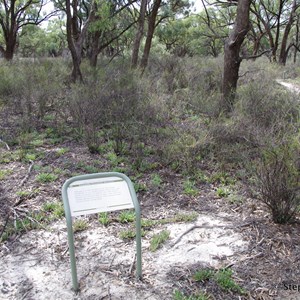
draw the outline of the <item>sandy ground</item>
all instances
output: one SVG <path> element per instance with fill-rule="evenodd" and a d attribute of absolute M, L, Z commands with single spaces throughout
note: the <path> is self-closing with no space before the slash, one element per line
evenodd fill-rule
<path fill-rule="evenodd" d="M 121 299 L 172 299 L 174 284 L 167 275 L 173 267 L 184 267 L 193 264 L 197 264 L 216 268 L 224 266 L 224 260 L 236 260 L 237 256 L 247 245 L 240 235 L 230 228 L 231 224 L 221 216 L 210 216 L 200 215 L 195 223 L 179 223 L 162 225 L 150 232 L 142 241 L 143 281 L 136 281 L 134 273 L 135 242 L 125 242 L 118 237 L 119 224 L 113 224 L 107 227 L 100 226 L 75 234 L 75 239 L 78 274 L 81 290 L 77 295 L 72 291 L 71 276 L 67 243 L 66 225 L 61 221 L 51 226 L 50 230 L 38 230 L 29 232 L 15 241 L 14 245 L 10 249 L 3 244 L 1 245 L 0 286 L 0 299 Z M 153 234 L 164 229 L 170 230 L 170 238 L 162 248 L 155 252 L 149 252 L 149 240 Z M 204 227 L 196 227 L 178 240 L 181 235 L 195 225 Z"/>

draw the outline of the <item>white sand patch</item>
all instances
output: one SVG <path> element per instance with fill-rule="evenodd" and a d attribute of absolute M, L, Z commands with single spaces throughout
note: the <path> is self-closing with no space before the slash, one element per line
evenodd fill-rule
<path fill-rule="evenodd" d="M 133 263 L 136 251 L 134 242 L 125 242 L 118 237 L 119 225 L 115 223 L 107 228 L 100 226 L 75 235 L 75 241 L 78 273 L 81 289 L 79 294 L 75 295 L 72 290 L 70 265 L 67 248 L 67 237 L 65 225 L 62 221 L 53 227 L 51 231 L 32 231 L 26 234 L 9 249 L 2 245 L 0 257 L 0 299 L 89 299 L 152 299 L 172 299 L 172 283 L 168 282 L 167 273 L 174 266 L 187 266 L 198 263 L 213 267 L 224 266 L 224 262 L 229 261 L 248 245 L 238 233 L 234 231 L 232 225 L 221 218 L 206 216 L 200 216 L 195 223 L 179 223 L 162 225 L 148 233 L 142 242 L 142 253 L 144 282 L 135 282 Z M 149 252 L 149 241 L 153 234 L 162 230 L 170 230 L 170 238 L 161 249 L 155 252 Z M 186 234 L 179 240 L 177 239 L 194 225 L 199 226 Z"/>

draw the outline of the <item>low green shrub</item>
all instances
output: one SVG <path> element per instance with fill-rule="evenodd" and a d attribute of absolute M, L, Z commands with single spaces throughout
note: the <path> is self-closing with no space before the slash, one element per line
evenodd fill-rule
<path fill-rule="evenodd" d="M 290 144 L 285 144 L 273 149 L 269 149 L 264 152 L 258 166 L 258 170 L 257 174 L 258 178 L 258 189 L 259 199 L 269 207 L 271 211 L 273 222 L 282 224 L 292 220 L 298 210 L 300 203 L 300 195 L 299 191 L 300 181 L 299 155 L 300 151 L 299 144 L 298 147 L 294 147 Z"/>

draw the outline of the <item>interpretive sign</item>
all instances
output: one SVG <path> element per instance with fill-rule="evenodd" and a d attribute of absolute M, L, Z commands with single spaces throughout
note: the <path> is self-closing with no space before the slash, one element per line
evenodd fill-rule
<path fill-rule="evenodd" d="M 71 213 L 72 216 L 76 216 L 101 212 L 111 211 L 134 208 L 132 198 L 126 181 L 118 177 L 100 178 L 102 177 L 94 179 L 79 180 L 70 184 L 67 190 Z"/>
<path fill-rule="evenodd" d="M 75 256 L 74 237 L 72 225 L 72 217 L 73 217 L 95 213 L 113 211 L 134 208 L 136 215 L 136 232 L 137 262 L 136 272 L 139 279 L 142 275 L 141 260 L 141 217 L 140 208 L 132 182 L 127 176 L 121 173 L 113 172 L 109 172 L 107 173 L 101 173 L 76 176 L 69 179 L 64 183 L 62 190 L 62 194 L 67 224 L 68 233 L 69 249 L 71 265 L 73 288 L 76 292 L 79 289 L 77 277 L 77 272 Z"/>

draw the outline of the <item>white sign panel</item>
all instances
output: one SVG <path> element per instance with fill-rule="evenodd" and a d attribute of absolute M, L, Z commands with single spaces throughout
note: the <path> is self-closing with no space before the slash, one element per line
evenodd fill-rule
<path fill-rule="evenodd" d="M 101 212 L 111 211 L 134 208 L 133 202 L 130 193 L 127 183 L 123 179 L 116 177 L 111 177 L 107 178 L 103 178 L 80 180 L 71 183 L 67 190 L 71 214 L 73 216 L 78 216 Z"/>

